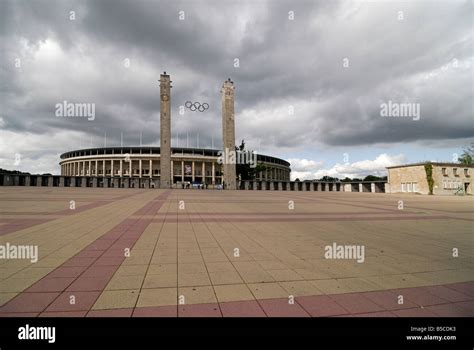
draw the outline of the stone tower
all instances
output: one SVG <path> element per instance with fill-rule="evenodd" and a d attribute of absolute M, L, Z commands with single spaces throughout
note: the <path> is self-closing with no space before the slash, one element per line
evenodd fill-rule
<path fill-rule="evenodd" d="M 172 183 L 171 174 L 171 118 L 170 95 L 171 83 L 169 75 L 165 72 L 160 75 L 160 188 L 171 188 Z"/>
<path fill-rule="evenodd" d="M 224 155 L 226 155 L 225 159 L 235 159 L 235 157 L 229 157 L 228 151 L 235 152 L 235 131 L 234 108 L 234 86 L 230 78 L 224 82 L 221 92 L 222 106 L 223 148 Z M 236 165 L 234 161 L 231 165 L 228 161 L 224 161 L 223 168 L 224 175 L 223 180 L 225 184 L 225 188 L 234 190 L 237 189 L 236 178 Z"/>

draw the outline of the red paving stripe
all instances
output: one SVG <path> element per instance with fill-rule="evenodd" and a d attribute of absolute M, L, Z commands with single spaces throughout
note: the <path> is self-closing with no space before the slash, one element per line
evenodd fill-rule
<path fill-rule="evenodd" d="M 404 299 L 414 303 L 421 307 L 423 307 L 441 304 L 449 303 L 449 301 L 447 300 L 432 294 L 424 287 L 420 287 L 416 288 L 409 288 L 393 290 L 391 291 L 399 295 L 402 295 Z"/>
<path fill-rule="evenodd" d="M 399 294 L 394 293 L 388 289 L 387 291 L 383 291 L 363 292 L 362 295 L 376 304 L 381 306 L 386 310 L 396 310 L 401 309 L 412 308 L 417 307 L 417 305 L 408 300 L 403 299 L 403 303 L 399 305 L 399 300 L 398 298 Z"/>
<path fill-rule="evenodd" d="M 86 317 L 131 317 L 133 310 L 132 308 L 127 308 L 125 309 L 120 309 L 100 310 L 91 310 L 88 312 Z"/>
<path fill-rule="evenodd" d="M 461 307 L 470 311 L 471 313 L 471 318 L 474 314 L 474 300 L 472 301 L 471 301 L 455 303 L 455 305 L 461 306 Z"/>
<path fill-rule="evenodd" d="M 47 308 L 45 312 L 55 312 L 78 311 L 88 311 L 92 306 L 100 295 L 102 291 L 85 291 L 79 292 L 61 293 Z M 74 298 L 74 304 L 71 304 L 71 298 Z"/>
<path fill-rule="evenodd" d="M 396 310 L 392 311 L 396 316 L 401 317 L 437 317 L 441 316 L 435 313 L 424 308 L 419 307 L 419 308 L 406 309 L 400 310 Z"/>
<path fill-rule="evenodd" d="M 428 287 L 424 287 L 424 289 L 428 292 L 433 295 L 441 298 L 450 302 L 458 302 L 472 300 L 472 296 L 467 295 L 459 291 L 454 290 L 449 288 L 445 286 L 430 286 Z"/>
<path fill-rule="evenodd" d="M 159 213 L 155 216 L 178 215 L 186 214 L 190 216 L 205 216 L 203 217 L 212 216 L 210 217 L 218 216 L 216 217 L 237 216 L 248 217 L 255 216 L 259 217 L 272 216 L 280 216 L 284 215 L 295 216 L 323 216 L 352 215 L 371 215 L 388 214 L 385 212 L 380 211 L 348 212 L 342 212 L 338 211 L 337 213 L 333 212 L 292 212 L 288 211 L 282 212 L 251 213 L 239 212 L 189 212 L 185 211 L 175 212 Z M 398 211 L 393 213 L 393 215 L 407 215 L 407 213 L 402 211 Z"/>
<path fill-rule="evenodd" d="M 0 317 L 5 313 L 34 312 L 38 313 L 42 311 L 57 298 L 61 294 L 58 292 L 40 292 L 24 293 L 24 292 L 19 294 L 0 308 Z"/>
<path fill-rule="evenodd" d="M 17 218 L 9 219 L 2 218 L 1 221 L 4 222 L 8 222 L 5 224 L 0 226 L 0 236 L 4 235 L 24 229 L 37 225 L 52 221 L 58 219 L 53 217 L 52 218 L 40 219 Z M 106 200 L 99 200 L 89 204 L 81 206 L 73 210 L 69 209 L 62 210 L 57 212 L 50 212 L 43 215 L 74 215 L 85 211 L 91 209 L 97 208 L 104 205 L 112 201 Z M 113 201 L 124 199 L 130 197 L 130 195 L 125 195 L 115 198 Z M 12 215 L 20 214 L 23 215 L 23 213 L 16 213 Z M 7 215 L 3 211 L 1 215 Z M 36 215 L 39 213 L 32 213 L 32 215 Z"/>
<path fill-rule="evenodd" d="M 266 315 L 270 317 L 308 317 L 311 315 L 297 303 L 290 304 L 288 298 L 279 298 L 277 299 L 268 299 L 258 300 L 258 302 L 263 309 Z"/>
<path fill-rule="evenodd" d="M 461 305 L 450 303 L 452 304 L 447 304 L 432 306 L 425 308 L 430 312 L 432 312 L 439 316 L 446 317 L 472 317 L 472 311 L 461 306 Z"/>
<path fill-rule="evenodd" d="M 18 218 L 13 221 L 0 226 L 0 236 L 24 229 L 47 222 L 52 220 L 54 219 L 36 219 Z"/>
<path fill-rule="evenodd" d="M 138 210 L 133 214 L 131 215 L 153 215 L 157 214 L 157 213 L 165 201 L 166 197 L 158 196 L 163 198 L 161 198 L 157 200 L 154 200 L 150 202 L 142 208 Z"/>
<path fill-rule="evenodd" d="M 136 307 L 133 312 L 133 317 L 177 317 L 177 313 L 178 311 L 176 306 L 161 306 L 157 307 Z"/>
<path fill-rule="evenodd" d="M 447 288 L 453 289 L 464 294 L 474 297 L 474 282 L 465 282 L 461 283 L 457 283 L 446 285 Z"/>
<path fill-rule="evenodd" d="M 233 302 L 224 302 L 219 304 L 224 317 L 265 317 L 266 315 L 262 308 L 257 301 L 237 301 Z"/>
<path fill-rule="evenodd" d="M 87 312 L 85 311 L 65 311 L 61 312 L 44 312 L 39 315 L 39 317 L 85 317 L 85 316 Z"/>
<path fill-rule="evenodd" d="M 423 220 L 427 221 L 434 220 L 458 220 L 455 218 L 444 216 L 427 216 L 405 215 L 406 216 L 386 217 L 361 217 L 357 216 L 349 217 L 328 217 L 300 218 L 296 218 L 292 216 L 282 217 L 243 217 L 235 218 L 237 217 L 219 218 L 214 217 L 204 218 L 198 218 L 178 216 L 178 219 L 169 216 L 153 219 L 152 222 L 157 223 L 173 223 L 180 222 L 184 223 L 199 222 L 246 222 L 322 222 L 333 221 L 337 222 L 344 221 L 364 221 L 368 222 L 377 221 L 389 221 L 396 220 L 400 221 L 413 220 Z"/>
<path fill-rule="evenodd" d="M 40 314 L 38 312 L 34 313 L 30 312 L 25 313 L 9 312 L 11 313 L 8 312 L 0 314 L 0 317 L 26 317 L 36 317 Z"/>
<path fill-rule="evenodd" d="M 395 317 L 397 316 L 393 313 L 389 311 L 381 311 L 383 312 L 378 312 L 366 313 L 354 315 L 354 316 L 359 317 Z"/>
<path fill-rule="evenodd" d="M 123 254 L 123 247 L 133 248 L 135 243 L 150 223 L 150 219 L 138 219 L 126 219 L 113 228 L 67 261 L 1 307 L 0 308 L 0 316 L 5 313 L 18 312 L 32 312 L 89 311 L 105 287 L 125 258 Z M 111 252 L 117 254 L 121 253 L 123 258 L 107 261 L 109 265 L 104 266 L 105 261 L 101 260 L 103 255 Z M 60 281 L 58 278 L 72 277 L 74 281 L 67 286 L 64 280 Z M 96 255 L 96 250 L 102 253 L 96 257 L 83 257 L 89 254 Z M 71 296 L 75 296 L 75 304 L 71 304 Z M 52 288 L 60 291 L 45 293 Z M 159 196 L 169 196 L 170 190 Z"/>
<path fill-rule="evenodd" d="M 383 307 L 373 302 L 360 293 L 347 293 L 349 294 L 330 295 L 330 298 L 334 300 L 334 301 L 352 314 L 361 314 L 373 312 L 377 312 L 386 311 Z"/>
<path fill-rule="evenodd" d="M 332 316 L 347 315 L 350 313 L 327 295 L 318 295 L 316 296 L 305 296 L 296 298 L 297 303 L 312 317 L 321 317 Z"/>
<path fill-rule="evenodd" d="M 182 305 L 178 305 L 178 316 L 181 317 L 223 317 L 219 307 L 219 304 L 215 303 L 210 304 L 204 304 Z"/>
<path fill-rule="evenodd" d="M 457 302 L 449 302 L 445 300 L 441 303 L 430 293 L 434 291 L 444 293 L 452 285 L 440 285 L 442 286 L 420 287 L 381 291 L 297 297 L 295 304 L 289 304 L 287 298 L 242 301 L 207 304 L 199 304 L 178 306 L 144 307 L 137 307 L 133 309 L 91 310 L 86 315 L 90 317 L 131 317 L 210 317 L 306 317 L 310 316 L 315 317 L 394 317 L 474 317 L 474 297 L 463 295 L 461 299 L 458 294 L 447 294 L 451 297 L 455 296 L 455 300 L 470 298 L 470 300 Z M 89 292 L 53 293 L 22 293 L 30 298 L 15 301 L 10 307 L 0 314 L 3 317 L 36 317 L 51 300 L 55 300 L 41 316 L 59 316 L 63 313 L 68 313 L 72 316 L 83 317 L 93 304 L 102 291 Z M 457 287 L 470 288 L 474 287 L 474 282 L 452 284 Z M 76 298 L 76 304 L 71 306 L 68 299 L 73 294 Z M 403 305 L 398 305 L 398 295 L 404 295 L 405 299 Z M 420 303 L 424 304 L 433 303 L 429 306 L 419 306 L 413 303 L 410 299 L 416 300 Z M 21 302 L 25 302 L 25 306 L 20 312 L 15 307 Z"/>
<path fill-rule="evenodd" d="M 356 207 L 358 208 L 375 209 L 381 211 L 397 212 L 399 211 L 396 205 L 394 205 L 393 209 L 380 207 L 378 203 L 376 207 L 361 205 L 360 202 L 353 202 L 346 200 L 340 200 L 332 198 L 328 199 L 330 197 L 321 197 L 315 198 L 309 197 L 300 197 L 291 195 L 289 196 L 281 196 L 288 198 L 297 198 L 300 200 L 309 200 L 313 202 L 319 202 L 344 206 Z"/>

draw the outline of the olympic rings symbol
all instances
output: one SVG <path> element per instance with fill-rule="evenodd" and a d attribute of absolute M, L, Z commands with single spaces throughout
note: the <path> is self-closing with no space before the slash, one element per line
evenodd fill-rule
<path fill-rule="evenodd" d="M 186 101 L 185 103 L 185 107 L 190 110 L 192 111 L 196 111 L 203 112 L 208 109 L 209 109 L 209 104 L 207 103 L 202 103 L 196 102 Z"/>

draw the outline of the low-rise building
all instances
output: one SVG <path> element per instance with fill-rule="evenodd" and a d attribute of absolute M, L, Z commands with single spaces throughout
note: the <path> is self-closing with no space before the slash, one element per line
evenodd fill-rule
<path fill-rule="evenodd" d="M 432 193 L 438 195 L 468 194 L 472 194 L 474 165 L 467 165 L 455 163 L 448 163 L 427 162 L 423 163 L 410 164 L 388 167 L 388 193 L 410 193 L 430 194 L 429 178 L 432 178 Z"/>

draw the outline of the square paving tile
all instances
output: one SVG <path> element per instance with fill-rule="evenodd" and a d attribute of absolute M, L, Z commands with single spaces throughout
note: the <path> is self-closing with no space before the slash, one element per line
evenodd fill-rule
<path fill-rule="evenodd" d="M 219 303 L 226 302 L 234 301 L 251 300 L 255 299 L 253 295 L 247 285 L 243 284 L 237 284 L 233 285 L 223 285 L 213 286 L 218 299 Z"/>
<path fill-rule="evenodd" d="M 130 308 L 135 307 L 139 294 L 139 290 L 107 290 L 103 292 L 95 303 L 93 307 L 94 310 L 120 308 L 118 309 L 126 308 Z"/>
<path fill-rule="evenodd" d="M 140 291 L 140 295 L 138 299 L 137 307 L 147 307 L 164 306 L 177 305 L 178 297 L 177 288 L 158 288 L 156 289 L 143 289 Z"/>
<path fill-rule="evenodd" d="M 217 302 L 214 290 L 212 286 L 196 286 L 192 287 L 178 287 L 178 297 L 184 297 L 184 302 L 187 306 L 187 304 L 209 304 Z"/>

